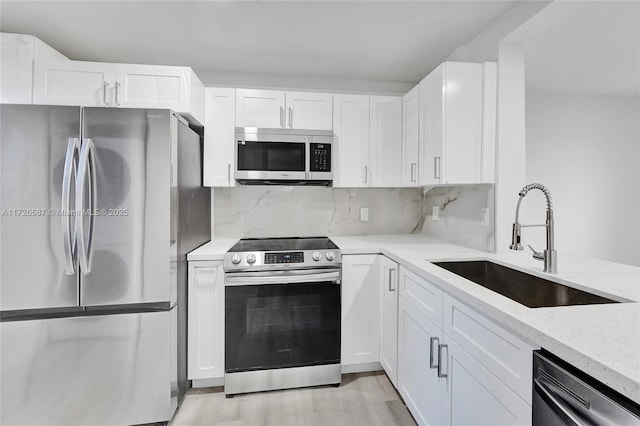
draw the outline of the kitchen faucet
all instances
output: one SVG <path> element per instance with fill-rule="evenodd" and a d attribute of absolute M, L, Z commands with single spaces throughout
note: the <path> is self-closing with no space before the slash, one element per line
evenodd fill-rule
<path fill-rule="evenodd" d="M 557 273 L 557 253 L 554 249 L 554 230 L 553 209 L 550 191 L 543 185 L 539 183 L 532 183 L 524 187 L 519 193 L 519 197 L 516 210 L 515 219 L 512 230 L 512 244 L 508 247 L 512 250 L 523 250 L 521 243 L 521 227 L 546 227 L 546 248 L 543 253 L 537 251 L 530 245 L 527 246 L 533 251 L 533 258 L 544 261 L 544 272 L 551 273 Z M 542 191 L 546 198 L 547 207 L 545 224 L 527 225 L 521 225 L 519 222 L 519 213 L 520 205 L 523 199 L 531 189 L 538 189 Z"/>

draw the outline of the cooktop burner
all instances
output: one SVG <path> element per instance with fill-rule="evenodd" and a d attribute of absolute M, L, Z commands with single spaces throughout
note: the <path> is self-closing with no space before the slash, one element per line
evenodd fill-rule
<path fill-rule="evenodd" d="M 298 237 L 296 238 L 262 238 L 242 239 L 225 253 L 224 264 L 224 272 L 259 270 L 281 270 L 340 267 L 341 263 L 340 249 L 328 237 Z"/>
<path fill-rule="evenodd" d="M 262 238 L 242 239 L 227 251 L 231 252 L 279 251 L 312 250 L 337 250 L 338 248 L 328 237 L 295 237 L 293 238 Z"/>

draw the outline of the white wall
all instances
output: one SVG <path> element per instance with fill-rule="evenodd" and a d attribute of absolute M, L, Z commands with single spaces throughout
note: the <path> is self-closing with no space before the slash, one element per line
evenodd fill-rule
<path fill-rule="evenodd" d="M 640 98 L 630 97 L 526 91 L 526 182 L 542 182 L 550 189 L 554 202 L 556 250 L 640 266 Z M 523 202 L 522 223 L 544 223 L 544 197 L 532 190 Z M 524 228 L 522 242 L 531 244 L 538 250 L 545 248 L 544 228 Z M 559 269 L 563 268 L 560 256 Z"/>

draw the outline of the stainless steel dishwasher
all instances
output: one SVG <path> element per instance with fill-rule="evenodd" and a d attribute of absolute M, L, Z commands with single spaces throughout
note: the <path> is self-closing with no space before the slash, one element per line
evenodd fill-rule
<path fill-rule="evenodd" d="M 640 425 L 640 407 L 636 404 L 561 360 L 545 351 L 534 351 L 533 394 L 533 426 L 578 425 Z"/>

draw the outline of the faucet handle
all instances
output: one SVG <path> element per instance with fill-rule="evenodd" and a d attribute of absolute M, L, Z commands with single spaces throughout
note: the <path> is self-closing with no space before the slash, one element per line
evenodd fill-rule
<path fill-rule="evenodd" d="M 544 260 L 544 256 L 543 252 L 539 252 L 534 249 L 529 243 L 528 245 L 527 245 L 529 248 L 533 253 L 533 258 L 536 259 L 540 260 Z"/>

